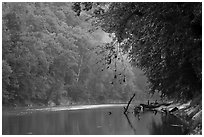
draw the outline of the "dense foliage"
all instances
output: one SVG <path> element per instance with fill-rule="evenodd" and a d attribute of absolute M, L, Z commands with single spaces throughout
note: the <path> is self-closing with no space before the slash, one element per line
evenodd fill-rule
<path fill-rule="evenodd" d="M 131 65 L 140 67 L 145 73 L 148 78 L 150 85 L 150 91 L 154 92 L 157 91 L 161 92 L 163 97 L 164 96 L 181 99 L 189 99 L 202 93 L 202 3 L 193 3 L 177 2 L 171 3 L 167 2 L 157 3 L 138 3 L 128 2 L 130 3 L 123 2 L 121 3 L 104 3 L 100 6 L 92 2 L 93 8 L 92 8 L 94 16 L 98 18 L 94 22 L 101 27 L 104 31 L 115 35 L 115 40 L 124 53 L 128 53 Z M 88 3 L 78 3 L 73 6 L 73 8 L 80 16 L 79 8 L 81 12 L 81 8 Z"/>
<path fill-rule="evenodd" d="M 91 16 L 85 13 L 79 17 L 75 15 L 74 11 L 71 10 L 72 3 L 3 3 L 2 22 L 2 97 L 3 105 L 24 104 L 29 105 L 27 104 L 49 105 L 51 101 L 58 105 L 60 104 L 79 103 L 105 103 L 117 101 L 122 102 L 127 101 L 133 92 L 137 91 L 137 98 L 141 100 L 141 96 L 144 96 L 145 84 L 146 80 L 141 71 L 131 68 L 123 69 L 125 65 L 129 65 L 128 62 L 124 62 L 116 61 L 109 64 L 109 70 L 103 63 L 103 58 L 106 53 L 98 55 L 97 52 L 103 51 L 99 47 L 107 45 L 101 41 L 100 37 L 102 37 L 105 33 L 101 31 L 96 32 L 90 21 L 86 20 Z M 113 78 L 115 74 L 114 67 L 115 63 L 122 77 L 128 77 L 125 81 L 121 82 Z M 144 82 L 139 82 L 140 77 Z M 97 32 L 100 36 L 96 37 Z"/>

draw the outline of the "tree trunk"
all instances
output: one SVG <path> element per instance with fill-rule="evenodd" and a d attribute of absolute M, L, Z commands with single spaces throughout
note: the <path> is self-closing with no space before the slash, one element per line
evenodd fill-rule
<path fill-rule="evenodd" d="M 78 84 L 79 80 L 79 79 L 81 71 L 82 64 L 83 60 L 83 56 L 82 56 L 79 62 L 78 67 L 78 69 L 79 67 L 77 76 L 76 81 Z"/>

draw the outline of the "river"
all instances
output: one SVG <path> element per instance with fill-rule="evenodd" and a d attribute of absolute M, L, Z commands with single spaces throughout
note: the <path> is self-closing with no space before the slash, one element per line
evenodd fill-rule
<path fill-rule="evenodd" d="M 156 114 L 150 111 L 148 112 L 144 112 L 139 115 L 135 115 L 131 113 L 124 115 L 123 112 L 125 104 L 108 104 L 106 105 L 86 105 L 67 107 L 38 108 L 27 108 L 12 110 L 7 111 L 3 110 L 2 115 L 2 134 L 5 135 L 9 134 L 12 135 L 34 134 L 37 135 L 131 135 L 135 134 L 140 135 L 174 135 L 185 134 L 186 132 L 185 126 L 183 126 L 181 120 L 172 115 L 166 115 L 158 112 Z"/>

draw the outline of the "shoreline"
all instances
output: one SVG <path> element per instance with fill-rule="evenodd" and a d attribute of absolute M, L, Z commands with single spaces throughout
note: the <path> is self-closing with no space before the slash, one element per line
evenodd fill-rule
<path fill-rule="evenodd" d="M 172 104 L 172 107 L 177 107 L 178 109 L 178 110 L 172 113 L 175 116 L 182 120 L 183 123 L 188 127 L 189 131 L 187 134 L 188 135 L 202 135 L 202 104 L 192 104 L 192 101 L 190 101 L 186 103 L 178 103 Z"/>

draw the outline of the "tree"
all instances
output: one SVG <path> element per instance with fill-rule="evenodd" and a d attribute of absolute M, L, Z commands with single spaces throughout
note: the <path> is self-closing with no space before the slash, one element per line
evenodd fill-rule
<path fill-rule="evenodd" d="M 120 48 L 129 55 L 129 59 L 133 66 L 138 66 L 143 70 L 148 78 L 150 89 L 153 93 L 157 91 L 161 91 L 163 96 L 166 96 L 175 98 L 185 98 L 189 99 L 194 96 L 192 95 L 201 94 L 202 80 L 201 76 L 202 74 L 202 60 L 201 56 L 202 46 L 202 9 L 202 3 L 136 3 L 128 2 L 130 3 L 106 3 L 106 7 L 102 6 L 104 13 L 96 14 L 97 20 L 95 21 L 105 32 L 112 33 L 116 36 L 115 41 L 120 44 Z"/>
<path fill-rule="evenodd" d="M 2 87 L 3 105 L 28 105 L 32 104 L 41 105 L 43 104 L 48 105 L 52 102 L 59 106 L 62 102 L 87 103 L 105 103 L 117 101 L 126 101 L 137 87 L 135 83 L 133 71 L 129 68 L 125 70 L 123 68 L 124 64 L 129 66 L 129 62 L 122 62 L 116 59 L 116 56 L 110 60 L 110 55 L 116 55 L 117 48 L 111 48 L 111 44 L 101 42 L 104 32 L 98 29 L 99 36 L 95 35 L 95 26 L 92 25 L 89 19 L 92 15 L 92 13 L 88 11 L 77 17 L 71 8 L 73 3 L 32 3 L 3 3 L 2 24 L 2 69 L 3 73 L 2 80 Z M 91 3 L 85 3 L 85 9 L 91 9 Z M 98 7 L 98 13 L 104 11 L 99 7 Z M 106 47 L 112 50 L 104 50 L 104 47 Z M 103 52 L 104 54 L 98 54 L 95 52 Z M 96 3 L 94 7 L 101 6 Z M 117 56 L 122 58 L 122 54 Z M 104 61 L 109 64 L 104 65 Z M 97 62 L 98 59 L 102 61 Z"/>
<path fill-rule="evenodd" d="M 5 59 L 4 68 L 11 68 L 12 73 L 7 76 L 3 77 L 5 93 L 5 99 L 13 99 L 8 101 L 11 101 L 25 103 L 27 100 L 30 101 L 42 102 L 46 104 L 50 99 L 58 100 L 58 96 L 63 88 L 65 75 L 68 72 L 74 72 L 69 69 L 73 66 L 76 61 L 77 51 L 74 52 L 75 45 L 74 44 L 74 37 L 70 35 L 69 30 L 74 30 L 65 23 L 59 20 L 54 13 L 54 11 L 59 9 L 52 7 L 52 3 L 48 4 L 42 3 L 4 3 L 3 10 L 4 11 L 3 16 L 3 59 Z M 63 36 L 69 37 L 69 42 L 66 43 L 67 38 Z M 11 97 L 7 97 L 8 94 Z M 3 72 L 6 74 L 8 72 Z M 4 99 L 4 92 L 3 97 Z"/>

